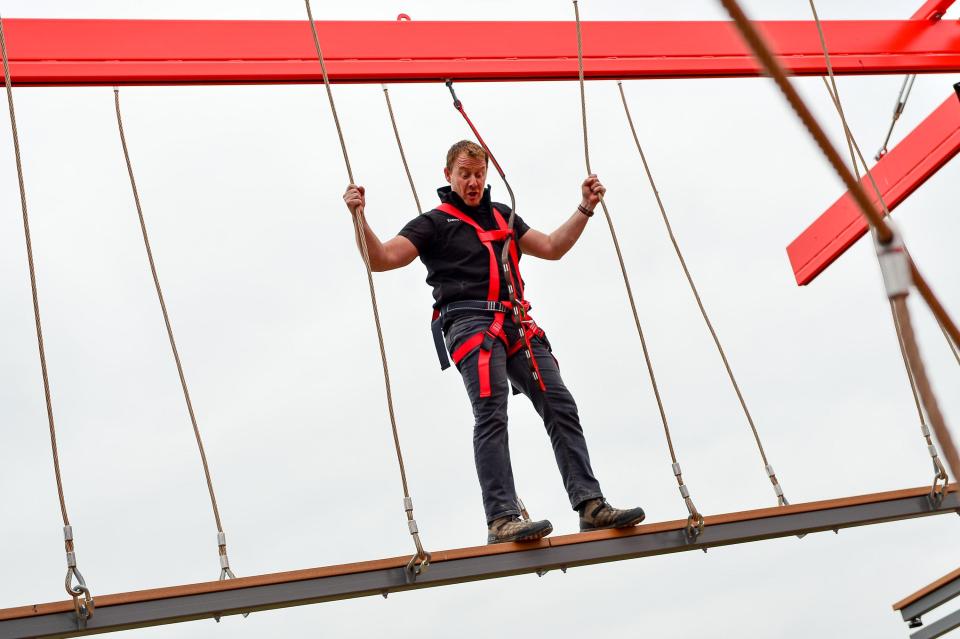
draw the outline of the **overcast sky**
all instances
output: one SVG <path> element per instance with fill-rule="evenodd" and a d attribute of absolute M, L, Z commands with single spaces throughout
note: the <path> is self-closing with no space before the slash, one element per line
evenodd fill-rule
<path fill-rule="evenodd" d="M 158 267 L 209 457 L 235 572 L 250 575 L 407 554 L 410 550 L 365 277 L 341 195 L 347 179 L 322 86 L 122 88 L 126 129 Z M 808 288 L 796 287 L 784 247 L 840 194 L 841 186 L 768 79 L 628 81 L 626 93 L 680 243 L 731 360 L 789 500 L 799 502 L 925 485 L 932 476 L 871 247 L 862 241 Z M 16 89 L 15 94 L 61 463 L 80 567 L 95 595 L 216 579 L 216 533 L 192 433 L 147 264 L 115 124 L 111 89 Z M 560 636 L 608 631 L 659 637 L 904 637 L 908 632 L 889 604 L 958 566 L 957 518 L 946 516 L 829 533 L 535 575 L 276 611 L 130 632 L 136 637 L 439 636 L 487 637 L 497 632 Z M 627 128 L 615 82 L 588 83 L 592 164 L 605 183 L 687 483 L 700 510 L 708 514 L 770 506 L 776 503 L 748 428 L 674 256 Z M 596 217 L 563 262 L 523 261 L 527 290 L 578 402 L 596 473 L 614 505 L 643 505 L 651 522 L 685 517 L 606 224 Z M 34 332 L 12 143 L 5 123 L 0 135 L 0 608 L 61 599 L 64 557 Z M 470 408 L 458 374 L 438 370 L 428 328 L 430 294 L 419 261 L 402 271 L 375 275 L 406 462 L 423 541 L 430 550 L 483 544 L 486 530 L 472 458 Z M 577 83 L 461 84 L 459 94 L 510 176 L 525 221 L 549 233 L 573 212 L 584 172 Z M 357 180 L 368 186 L 368 218 L 381 237 L 392 237 L 416 212 L 397 153 L 379 85 L 334 88 Z M 959 163 L 942 170 L 896 211 L 913 255 L 954 317 L 960 317 L 957 259 Z M 2 0 L 4 17 L 302 19 L 302 2 Z M 390 91 L 422 202 L 433 203 L 447 146 L 468 133 L 441 85 L 393 86 Z M 511 446 L 519 491 L 534 515 L 551 519 L 558 535 L 577 530 L 542 425 L 525 399 L 511 403 Z M 570 19 L 569 2 L 316 3 L 317 19 L 499 19 Z M 839 79 L 851 127 L 869 156 L 883 140 L 901 76 Z M 914 295 L 910 303 L 926 360 L 948 422 L 960 421 L 960 372 L 928 311 Z M 639 3 L 586 0 L 583 19 L 722 19 L 714 1 Z M 956 77 L 920 76 L 894 139 L 898 140 L 949 95 Z M 919 3 L 832 1 L 819 6 L 823 18 L 907 18 Z M 796 81 L 839 145 L 840 129 L 819 78 Z M 747 2 L 755 18 L 809 19 L 805 0 Z M 492 180 L 495 199 L 508 199 L 500 181 Z"/>

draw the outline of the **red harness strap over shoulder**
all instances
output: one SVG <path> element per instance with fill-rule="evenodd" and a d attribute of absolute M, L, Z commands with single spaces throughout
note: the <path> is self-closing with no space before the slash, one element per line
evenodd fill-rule
<path fill-rule="evenodd" d="M 492 207 L 493 216 L 498 226 L 497 230 L 485 230 L 473 219 L 449 203 L 442 203 L 436 209 L 470 225 L 476 232 L 479 240 L 489 253 L 489 280 L 487 302 L 497 302 L 508 311 L 513 311 L 513 315 L 520 321 L 522 337 L 510 344 L 504 330 L 505 312 L 495 312 L 490 326 L 467 339 L 455 349 L 451 355 L 455 365 L 479 347 L 478 368 L 481 398 L 489 397 L 491 393 L 490 380 L 490 359 L 494 343 L 499 339 L 505 344 L 508 358 L 521 350 L 526 350 L 541 391 L 546 389 L 530 344 L 530 336 L 541 336 L 543 332 L 528 315 L 529 304 L 523 299 L 523 284 L 519 269 L 519 256 L 515 241 L 510 243 L 509 255 L 511 264 L 509 285 L 514 288 L 520 307 L 516 309 L 511 301 L 500 301 L 500 263 L 492 243 L 501 242 L 515 234 L 496 207 Z"/>

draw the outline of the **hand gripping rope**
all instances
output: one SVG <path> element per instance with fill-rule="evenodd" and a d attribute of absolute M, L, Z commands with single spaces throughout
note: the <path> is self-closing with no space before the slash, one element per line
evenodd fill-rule
<path fill-rule="evenodd" d="M 600 201 L 611 235 L 629 300 L 649 376 L 658 407 L 672 463 L 671 467 L 678 484 L 679 490 L 689 514 L 686 529 L 687 536 L 692 541 L 702 532 L 704 525 L 703 517 L 696 507 L 684 482 L 673 444 L 666 413 L 656 380 L 652 362 L 641 325 L 633 294 L 622 253 L 612 219 L 602 195 Z M 584 78 L 582 36 L 579 12 L 577 0 L 573 0 L 577 32 L 578 65 L 584 151 L 587 173 L 592 174 L 589 151 Z"/>
<path fill-rule="evenodd" d="M 188 387 L 161 286 L 151 246 L 135 178 L 124 128 L 118 88 L 114 86 L 114 102 L 119 134 L 148 261 L 157 294 L 169 341 L 181 384 L 185 402 L 196 440 L 207 486 L 217 530 L 217 540 L 219 561 L 221 570 L 219 580 L 237 578 L 231 569 L 227 552 L 226 539 L 222 524 L 207 458 Z M 214 617 L 219 622 L 220 618 Z"/>
<path fill-rule="evenodd" d="M 0 17 L 0 46 L 11 127 L 22 213 L 36 332 L 50 438 L 54 470 L 62 518 L 67 567 L 64 584 L 66 592 L 72 599 L 78 624 L 83 627 L 94 614 L 95 604 L 90 591 L 77 565 L 72 525 L 70 523 L 66 506 L 58 452 L 50 386 L 43 338 L 37 286 L 21 157 L 14 105 L 8 57 L 4 35 L 2 17 Z"/>
<path fill-rule="evenodd" d="M 844 164 L 839 154 L 794 87 L 769 47 L 742 9 L 736 0 L 719 0 L 734 21 L 744 40 L 759 63 L 776 83 L 783 95 L 813 138 L 834 170 L 844 183 L 864 217 L 875 231 L 878 243 L 884 247 L 894 241 L 895 234 L 868 198 L 865 191 Z M 917 346 L 906 302 L 906 293 L 897 293 L 893 298 L 894 311 L 899 315 L 908 359 L 915 376 L 920 397 L 954 477 L 960 472 L 960 458 L 931 388 Z M 905 254 L 908 270 L 913 284 L 936 318 L 955 343 L 960 343 L 960 332 L 912 260 Z"/>
<path fill-rule="evenodd" d="M 406 156 L 393 109 L 388 87 L 384 84 L 382 86 L 390 120 L 397 144 L 398 149 L 405 172 L 418 213 L 418 214 L 423 212 Z M 530 521 L 530 516 L 522 500 L 518 496 L 517 505 L 520 511 L 523 521 Z M 410 17 L 402 13 L 398 20 L 404 20 L 409 21 Z"/>
<path fill-rule="evenodd" d="M 622 82 L 617 83 L 629 126 L 646 174 L 657 203 L 669 237 L 704 321 L 712 337 L 755 440 L 767 475 L 771 483 L 779 505 L 789 505 L 772 465 L 768 461 L 760 436 L 719 338 L 705 308 L 674 233 L 666 211 L 638 136 L 625 95 Z"/>
<path fill-rule="evenodd" d="M 922 433 L 935 472 L 929 497 L 932 505 L 938 506 L 942 500 L 948 481 L 948 476 L 934 444 L 923 411 L 915 372 L 912 367 L 908 355 L 909 346 L 905 337 L 895 298 L 908 295 L 910 283 L 910 262 L 898 230 L 888 221 L 895 237 L 888 246 L 878 242 L 876 231 L 872 233 L 888 295 L 891 314 L 899 347 L 919 419 Z M 822 79 L 842 124 L 855 178 L 861 183 L 860 165 L 864 169 L 885 217 L 889 218 L 891 213 L 854 136 L 848 124 L 842 104 L 822 26 L 814 0 L 808 0 L 817 29 L 829 77 Z M 952 350 L 952 343 L 941 324 L 941 328 Z M 901 100 L 897 102 L 902 105 L 906 99 L 901 89 Z M 909 95 L 909 88 L 905 81 L 904 87 Z"/>
<path fill-rule="evenodd" d="M 513 317 L 523 344 L 522 349 L 533 379 L 542 391 L 546 390 L 537 362 L 532 353 L 530 332 L 524 328 L 524 323 L 528 321 L 527 312 L 520 293 L 514 285 L 514 278 L 510 265 L 510 250 L 513 239 L 512 234 L 507 236 L 503 243 L 500 257 L 501 265 L 504 274 L 512 309 Z M 465 111 L 453 88 L 453 79 L 447 79 L 446 84 L 453 99 L 453 105 L 464 119 L 496 169 L 508 192 L 511 202 L 511 211 L 507 221 L 508 230 L 512 232 L 516 215 L 516 200 L 512 189 L 503 170 Z"/>
<path fill-rule="evenodd" d="M 404 497 L 403 504 L 408 523 L 408 529 L 415 544 L 416 554 L 412 556 L 406 567 L 406 574 L 408 581 L 412 581 L 429 566 L 431 555 L 425 551 L 420 540 L 418 526 L 413 514 L 413 502 L 410 496 L 396 421 L 387 359 L 364 229 L 363 212 L 362 207 L 353 216 L 355 231 L 364 263 L 381 357 L 386 394 L 387 404 Z M 324 84 L 339 140 L 348 177 L 351 184 L 355 184 L 351 166 L 323 57 L 309 0 L 305 0 L 306 9 L 312 35 L 322 72 Z"/>

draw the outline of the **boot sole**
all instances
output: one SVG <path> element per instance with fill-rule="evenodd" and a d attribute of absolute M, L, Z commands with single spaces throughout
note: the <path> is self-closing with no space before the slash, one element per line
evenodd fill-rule
<path fill-rule="evenodd" d="M 639 516 L 623 522 L 606 526 L 600 526 L 596 527 L 590 526 L 584 526 L 581 522 L 580 532 L 586 532 L 600 530 L 616 529 L 629 528 L 637 525 L 644 521 L 645 517 L 645 513 L 641 513 Z"/>
<path fill-rule="evenodd" d="M 488 539 L 487 545 L 503 543 L 535 541 L 540 539 L 548 535 L 554 531 L 551 523 L 547 522 L 546 525 L 541 528 L 523 534 L 492 540 Z"/>

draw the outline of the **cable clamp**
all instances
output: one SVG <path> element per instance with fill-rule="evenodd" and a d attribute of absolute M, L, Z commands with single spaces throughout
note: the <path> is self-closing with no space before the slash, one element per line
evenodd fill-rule
<path fill-rule="evenodd" d="M 217 535 L 217 543 L 219 547 L 225 547 L 226 545 L 226 539 L 225 534 L 223 531 L 219 531 Z"/>
<path fill-rule="evenodd" d="M 900 232 L 894 224 L 887 222 L 892 234 L 890 241 L 885 244 L 880 243 L 875 234 L 875 245 L 887 295 L 891 299 L 907 295 L 912 284 L 912 279 L 909 256 L 906 251 Z"/>
<path fill-rule="evenodd" d="M 680 484 L 679 489 L 681 494 L 684 499 L 689 499 L 690 495 L 689 491 L 686 485 Z"/>
<path fill-rule="evenodd" d="M 404 497 L 403 501 L 404 507 L 404 511 L 412 513 L 413 509 L 413 502 L 411 497 Z"/>
<path fill-rule="evenodd" d="M 76 554 L 72 551 L 68 551 L 66 554 L 66 560 L 68 568 L 73 569 L 77 567 L 76 558 Z"/>
<path fill-rule="evenodd" d="M 673 474 L 678 477 L 680 477 L 682 473 L 681 468 L 679 463 L 673 463 L 672 466 Z"/>
<path fill-rule="evenodd" d="M 784 494 L 782 489 L 780 485 L 777 483 L 778 484 L 774 484 L 775 495 L 776 494 L 778 498 L 783 498 Z"/>
<path fill-rule="evenodd" d="M 408 528 L 411 535 L 419 533 L 417 524 L 415 520 L 412 519 L 408 521 Z"/>
<path fill-rule="evenodd" d="M 928 438 L 932 435 L 927 425 L 925 423 L 921 425 L 921 430 L 923 435 Z"/>
<path fill-rule="evenodd" d="M 928 445 L 928 451 L 931 457 L 933 458 L 937 458 L 938 454 L 936 448 L 932 445 Z"/>
<path fill-rule="evenodd" d="M 63 528 L 64 539 L 66 543 L 67 542 L 73 541 L 73 534 L 72 525 L 65 525 Z"/>
<path fill-rule="evenodd" d="M 769 464 L 768 463 L 765 467 L 768 477 L 773 477 L 775 476 L 775 472 L 773 467 Z"/>

